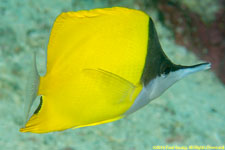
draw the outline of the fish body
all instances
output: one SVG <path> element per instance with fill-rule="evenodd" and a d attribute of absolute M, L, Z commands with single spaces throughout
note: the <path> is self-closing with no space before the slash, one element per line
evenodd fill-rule
<path fill-rule="evenodd" d="M 36 96 L 40 96 L 40 105 L 30 118 L 24 127 L 19 130 L 23 132 L 43 133 L 63 130 L 71 128 L 76 128 L 101 124 L 111 122 L 122 118 L 138 110 L 160 95 L 175 82 L 188 74 L 210 68 L 209 64 L 206 63 L 189 67 L 177 65 L 173 64 L 164 53 L 160 45 L 152 19 L 142 11 L 118 7 L 113 8 L 95 9 L 94 10 L 63 13 L 57 17 L 52 29 L 49 41 L 47 55 L 47 71 L 45 75 L 40 77 L 36 68 L 36 62 L 34 54 L 34 63 L 32 79 L 34 82 L 32 90 L 28 93 L 28 100 L 27 113 L 29 113 L 32 104 Z"/>

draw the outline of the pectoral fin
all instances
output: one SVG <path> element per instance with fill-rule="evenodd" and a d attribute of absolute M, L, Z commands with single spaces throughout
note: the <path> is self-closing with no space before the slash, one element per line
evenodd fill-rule
<path fill-rule="evenodd" d="M 92 85 L 96 86 L 96 88 L 100 90 L 105 94 L 103 95 L 107 95 L 107 99 L 113 100 L 112 101 L 112 103 L 119 103 L 125 100 L 128 95 L 131 100 L 135 87 L 136 86 L 127 80 L 113 73 L 100 69 L 84 69 L 83 72 L 87 78 L 88 78 L 94 82 Z"/>
<path fill-rule="evenodd" d="M 127 80 L 113 73 L 100 69 L 85 69 L 84 68 L 83 73 L 85 80 L 83 80 L 87 83 L 83 83 L 90 86 L 87 87 L 93 91 L 87 91 L 87 97 L 91 97 L 91 99 L 87 99 L 87 102 L 90 107 L 88 107 L 88 110 L 83 110 L 85 113 L 83 119 L 85 123 L 81 123 L 81 124 L 75 126 L 74 128 L 97 125 L 100 124 L 111 122 L 122 118 L 124 113 L 131 106 L 133 102 L 132 99 L 136 86 Z"/>

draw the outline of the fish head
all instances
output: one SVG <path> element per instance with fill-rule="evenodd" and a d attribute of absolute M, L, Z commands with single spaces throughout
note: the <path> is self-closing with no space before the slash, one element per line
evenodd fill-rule
<path fill-rule="evenodd" d="M 211 68 L 211 64 L 209 63 L 203 63 L 195 65 L 189 66 L 176 65 L 169 61 L 166 61 L 162 62 L 158 71 L 159 71 L 156 77 L 151 80 L 147 86 L 148 91 L 150 91 L 149 94 L 150 99 L 153 99 L 158 97 L 164 92 L 171 86 L 178 81 L 182 79 L 187 76 L 200 71 L 206 70 Z"/>

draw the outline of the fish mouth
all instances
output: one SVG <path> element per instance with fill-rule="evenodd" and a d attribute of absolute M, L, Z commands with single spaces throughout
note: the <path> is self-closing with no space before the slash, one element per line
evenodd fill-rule
<path fill-rule="evenodd" d="M 199 64 L 195 65 L 189 66 L 184 67 L 190 69 L 193 73 L 196 72 L 197 72 L 209 69 L 211 68 L 211 63 L 208 62 Z"/>
<path fill-rule="evenodd" d="M 179 66 L 182 71 L 181 77 L 183 77 L 191 74 L 205 70 L 207 70 L 211 68 L 211 63 L 207 62 L 206 63 L 196 64 L 198 65 L 186 66 Z"/>

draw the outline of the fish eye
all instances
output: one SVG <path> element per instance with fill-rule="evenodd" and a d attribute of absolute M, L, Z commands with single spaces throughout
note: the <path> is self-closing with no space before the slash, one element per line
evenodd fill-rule
<path fill-rule="evenodd" d="M 166 75 L 169 74 L 169 73 L 171 69 L 170 67 L 167 67 L 165 68 L 163 73 Z"/>
<path fill-rule="evenodd" d="M 168 65 L 163 65 L 161 69 L 161 74 L 163 77 L 167 77 L 165 76 L 168 75 L 171 70 L 171 67 Z"/>

